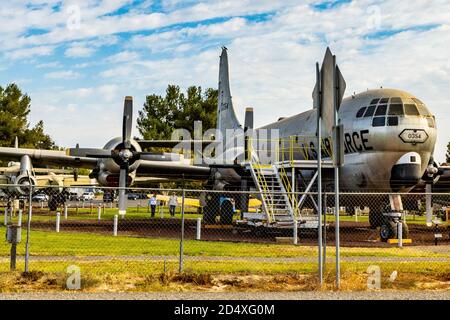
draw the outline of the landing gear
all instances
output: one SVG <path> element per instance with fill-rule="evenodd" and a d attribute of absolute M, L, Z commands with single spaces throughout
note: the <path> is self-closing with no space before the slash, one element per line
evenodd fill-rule
<path fill-rule="evenodd" d="M 231 201 L 231 200 L 228 199 L 223 201 L 220 207 L 220 224 L 225 225 L 231 225 L 233 222 L 234 207 Z"/>
<path fill-rule="evenodd" d="M 402 224 L 402 239 L 408 238 L 409 232 L 408 226 L 405 221 L 401 220 L 401 213 L 393 213 L 388 213 L 383 216 L 383 221 L 380 227 L 380 238 L 383 242 L 387 242 L 390 239 L 398 239 L 398 224 Z"/>

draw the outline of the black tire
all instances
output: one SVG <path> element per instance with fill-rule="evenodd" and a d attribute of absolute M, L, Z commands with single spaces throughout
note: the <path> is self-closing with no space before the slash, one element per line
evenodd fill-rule
<path fill-rule="evenodd" d="M 370 228 L 375 229 L 379 227 L 383 224 L 384 220 L 384 217 L 381 212 L 374 212 L 370 211 L 369 214 L 369 218 Z"/>
<path fill-rule="evenodd" d="M 233 204 L 228 200 L 227 200 L 223 202 L 220 209 L 220 224 L 225 225 L 231 225 L 233 221 L 233 215 L 234 213 L 233 208 Z"/>
<path fill-rule="evenodd" d="M 48 206 L 50 211 L 57 211 L 58 207 L 58 199 L 55 197 L 50 197 L 49 201 L 48 202 Z"/>
<path fill-rule="evenodd" d="M 403 239 L 407 239 L 409 236 L 409 228 L 406 222 L 404 220 L 402 223 L 402 237 Z"/>
<path fill-rule="evenodd" d="M 397 238 L 397 224 L 393 221 L 390 219 L 385 219 L 383 223 L 381 224 L 380 229 L 380 237 L 381 241 L 386 242 L 390 239 L 394 239 Z"/>

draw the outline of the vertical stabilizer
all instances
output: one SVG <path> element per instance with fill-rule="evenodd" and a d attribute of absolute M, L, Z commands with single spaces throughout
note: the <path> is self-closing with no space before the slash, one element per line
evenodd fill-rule
<path fill-rule="evenodd" d="M 218 95 L 219 93 L 218 100 L 217 128 L 221 133 L 225 138 L 227 129 L 237 129 L 242 127 L 237 119 L 232 103 L 231 90 L 230 92 L 229 74 L 228 63 L 227 48 L 223 47 L 220 59 L 219 76 Z"/>

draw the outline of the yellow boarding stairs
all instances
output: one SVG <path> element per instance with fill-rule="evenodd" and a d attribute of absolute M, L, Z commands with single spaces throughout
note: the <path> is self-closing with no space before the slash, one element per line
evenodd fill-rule
<path fill-rule="evenodd" d="M 267 223 L 278 226 L 292 226 L 295 220 L 295 214 L 285 186 L 276 166 L 269 164 L 268 166 L 250 162 L 249 165 L 252 177 L 261 197 L 262 207 L 267 216 Z"/>

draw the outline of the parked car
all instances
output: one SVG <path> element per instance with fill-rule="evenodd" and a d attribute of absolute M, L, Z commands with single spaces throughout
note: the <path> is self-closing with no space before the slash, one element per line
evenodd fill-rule
<path fill-rule="evenodd" d="M 94 200 L 95 196 L 93 192 L 86 192 L 84 193 L 83 193 L 82 197 L 81 197 L 83 201 L 85 201 Z"/>
<path fill-rule="evenodd" d="M 139 193 L 129 193 L 128 195 L 128 199 L 131 200 L 147 199 L 147 196 L 145 194 Z"/>
<path fill-rule="evenodd" d="M 74 192 L 70 192 L 68 196 L 68 200 L 71 201 L 76 201 L 80 200 L 80 195 L 79 197 L 78 193 Z"/>
<path fill-rule="evenodd" d="M 115 198 L 114 196 L 114 192 L 105 191 L 103 194 L 103 201 L 106 202 L 114 202 Z"/>
<path fill-rule="evenodd" d="M 32 197 L 32 201 L 39 202 L 44 202 L 49 201 L 49 196 L 45 194 L 41 193 L 39 194 L 37 194 Z"/>

